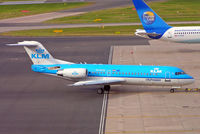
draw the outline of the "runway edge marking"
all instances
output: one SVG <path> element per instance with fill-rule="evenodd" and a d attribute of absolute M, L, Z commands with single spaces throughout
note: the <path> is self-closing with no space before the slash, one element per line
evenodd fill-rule
<path fill-rule="evenodd" d="M 104 94 L 102 108 L 100 121 L 99 130 L 99 134 L 104 134 L 105 132 L 106 117 L 107 111 L 108 97 L 109 92 Z M 113 51 L 114 47 L 112 46 L 111 45 L 109 55 L 108 64 L 112 64 Z"/>

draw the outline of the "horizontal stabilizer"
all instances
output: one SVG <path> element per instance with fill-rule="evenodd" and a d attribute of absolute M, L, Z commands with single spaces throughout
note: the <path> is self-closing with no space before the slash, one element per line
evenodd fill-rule
<path fill-rule="evenodd" d="M 146 37 L 144 38 L 155 37 L 162 35 L 154 32 L 152 33 L 147 33 L 146 31 L 141 29 L 137 29 L 135 33 L 137 36 Z"/>
<path fill-rule="evenodd" d="M 5 44 L 8 46 L 25 46 L 32 47 L 30 46 L 35 47 L 38 45 L 34 44 Z"/>
<path fill-rule="evenodd" d="M 16 44 L 5 44 L 8 46 L 25 46 L 29 47 L 33 46 L 34 47 L 39 46 L 39 43 L 35 41 L 22 41 L 24 42 L 19 42 Z"/>
<path fill-rule="evenodd" d="M 144 35 L 151 36 L 155 37 L 160 35 L 162 34 L 152 33 L 139 33 L 137 34 Z"/>
<path fill-rule="evenodd" d="M 103 78 L 105 79 L 97 80 L 84 81 L 80 81 L 75 83 L 69 86 L 80 86 L 95 85 L 105 85 L 109 84 L 110 85 L 114 84 L 118 84 L 125 81 L 124 79 L 118 79 L 120 78 L 115 79 L 109 78 Z"/>

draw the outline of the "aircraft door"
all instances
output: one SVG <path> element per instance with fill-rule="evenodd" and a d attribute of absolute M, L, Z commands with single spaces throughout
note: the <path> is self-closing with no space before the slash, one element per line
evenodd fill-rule
<path fill-rule="evenodd" d="M 172 34 L 169 30 L 168 35 L 167 37 L 169 38 L 172 38 Z"/>
<path fill-rule="evenodd" d="M 166 72 L 165 75 L 165 82 L 171 82 L 170 75 L 171 75 L 170 72 Z"/>

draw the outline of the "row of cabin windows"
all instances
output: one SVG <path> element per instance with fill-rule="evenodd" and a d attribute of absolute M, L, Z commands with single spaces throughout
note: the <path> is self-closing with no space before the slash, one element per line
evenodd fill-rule
<path fill-rule="evenodd" d="M 120 73 L 122 72 L 114 72 L 110 73 L 112 72 L 107 72 L 107 74 L 111 74 L 115 75 L 114 74 L 118 75 L 116 74 L 122 75 L 120 74 L 125 75 L 123 74 L 128 75 L 148 75 L 146 76 L 151 75 L 149 76 L 154 75 L 159 75 L 156 73 L 135 73 L 131 72 L 133 73 L 130 72 L 126 73 L 128 72 L 123 73 L 125 72 Z M 89 74 L 106 74 L 105 72 L 89 72 Z"/>
<path fill-rule="evenodd" d="M 176 33 L 173 34 L 180 34 L 182 35 L 183 34 L 200 34 L 200 32 L 180 32 Z"/>

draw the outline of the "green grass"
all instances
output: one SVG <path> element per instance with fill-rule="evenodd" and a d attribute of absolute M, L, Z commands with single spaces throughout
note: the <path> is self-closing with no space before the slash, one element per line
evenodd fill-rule
<path fill-rule="evenodd" d="M 53 29 L 48 29 L 30 30 L 14 31 L 10 32 L 0 33 L 0 35 L 5 36 L 30 36 L 34 37 L 43 36 L 134 36 L 134 33 L 136 29 L 140 29 L 143 27 L 141 26 L 107 26 L 105 27 L 91 27 L 79 28 L 75 28 Z M 63 32 L 59 33 L 55 33 L 54 30 L 63 30 Z M 190 25 L 186 25 L 189 26 L 200 26 L 200 23 L 199 25 L 195 25 L 191 24 Z M 186 26 L 184 23 L 184 25 L 172 25 L 175 26 Z"/>
<path fill-rule="evenodd" d="M 47 21 L 45 22 L 48 23 L 59 23 L 57 24 L 66 23 L 111 23 L 130 22 L 140 22 L 137 14 L 135 10 L 132 10 L 134 6 L 130 6 L 132 7 L 127 7 L 119 8 L 109 9 L 87 13 L 86 14 L 68 17 L 59 18 Z M 167 0 L 169 1 L 161 2 L 155 2 L 149 3 L 149 4 L 153 10 L 157 12 L 165 21 L 196 21 L 200 20 L 200 0 Z M 100 21 L 94 22 L 95 19 L 103 19 Z"/>
<path fill-rule="evenodd" d="M 0 19 L 4 19 L 8 18 L 24 16 L 32 15 L 36 14 L 45 13 L 51 12 L 64 10 L 86 6 L 90 5 L 92 3 L 84 2 L 76 2 L 72 3 L 52 3 L 38 4 L 16 5 L 0 5 Z M 28 10 L 30 12 L 21 12 L 24 10 Z"/>
<path fill-rule="evenodd" d="M 61 30 L 59 29 L 48 29 L 32 30 L 14 31 L 10 32 L 2 33 L 0 35 L 9 36 L 85 36 L 90 35 L 95 36 L 102 35 L 133 35 L 134 33 L 134 29 L 138 28 L 138 26 L 113 26 L 109 27 L 94 27 L 76 28 L 67 28 L 61 29 L 64 31 L 60 33 L 55 33 L 54 30 Z M 141 26 L 140 27 L 141 29 Z M 119 33 L 120 31 L 120 34 Z"/>

